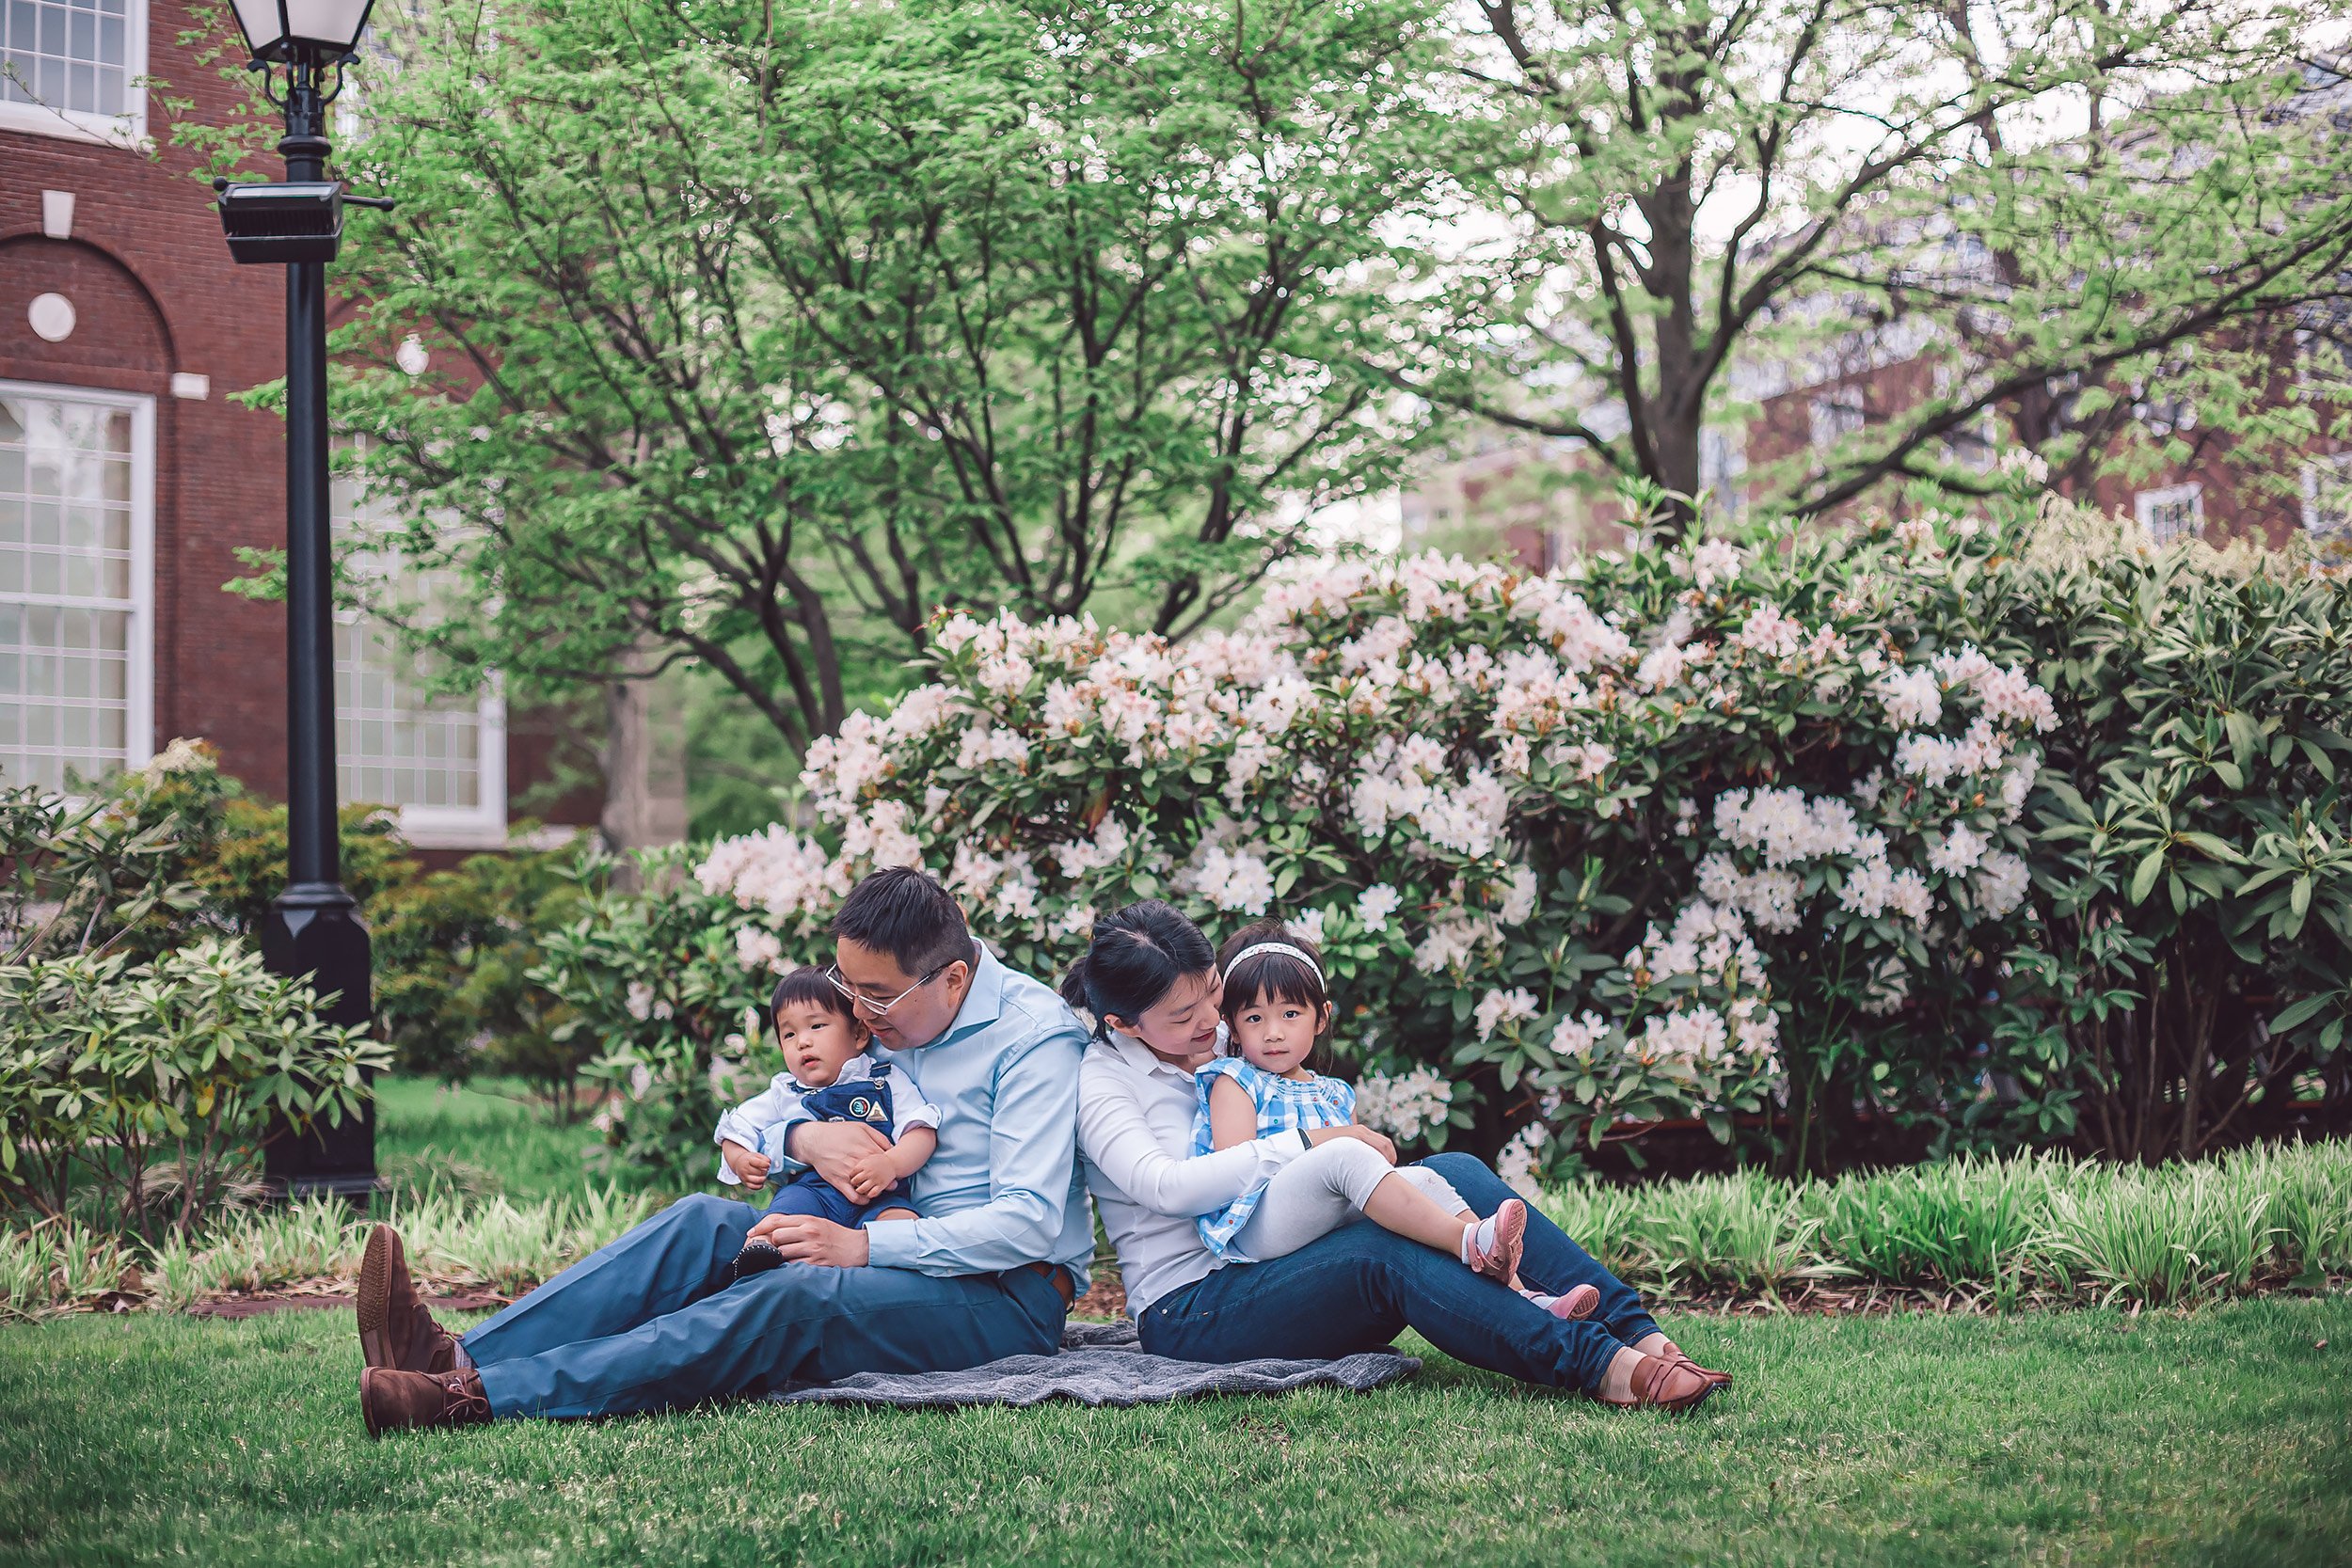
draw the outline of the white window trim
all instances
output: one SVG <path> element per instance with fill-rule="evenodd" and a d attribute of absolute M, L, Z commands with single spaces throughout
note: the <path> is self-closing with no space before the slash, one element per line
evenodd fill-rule
<path fill-rule="evenodd" d="M 400 836 L 419 848 L 472 849 L 502 848 L 508 845 L 506 712 L 501 673 L 491 671 L 477 703 L 476 789 L 478 803 L 472 807 L 400 804 L 394 807 Z M 366 612 L 358 610 L 338 610 L 337 620 L 355 625 Z M 359 503 L 355 474 L 353 497 L 355 507 Z M 345 760 L 338 750 L 338 774 Z M 362 559 L 376 560 L 372 551 Z"/>
<path fill-rule="evenodd" d="M 2202 484 L 2197 481 L 2138 492 L 2135 496 L 2135 515 L 2141 528 L 2153 536 L 2152 515 L 2157 508 L 2185 501 L 2189 502 L 2194 522 L 2188 537 L 2201 536 L 2205 520 L 2202 503 Z"/>
<path fill-rule="evenodd" d="M 149 6 L 146 0 L 125 0 L 125 114 L 112 117 L 87 112 L 59 109 L 40 103 L 19 103 L 0 100 L 0 132 L 15 131 L 61 139 L 148 150 L 148 113 Z"/>
<path fill-rule="evenodd" d="M 505 705 L 501 678 L 493 673 L 477 705 L 477 806 L 471 807 L 405 805 L 398 808 L 399 832 L 404 839 L 421 848 L 497 848 L 505 847 L 508 837 Z"/>
<path fill-rule="evenodd" d="M 2352 483 L 2352 451 L 2308 458 L 2302 465 L 2300 476 L 2302 495 L 2301 520 L 2306 533 L 2316 534 L 2320 526 L 2319 502 L 2320 477 L 2323 469 L 2334 469 L 2342 481 Z"/>
<path fill-rule="evenodd" d="M 132 546 L 131 612 L 126 652 L 127 657 L 124 768 L 142 768 L 153 755 L 153 513 L 155 450 L 154 401 L 151 397 L 67 385 L 0 381 L 0 395 L 72 401 L 127 410 L 132 416 L 131 542 Z"/>

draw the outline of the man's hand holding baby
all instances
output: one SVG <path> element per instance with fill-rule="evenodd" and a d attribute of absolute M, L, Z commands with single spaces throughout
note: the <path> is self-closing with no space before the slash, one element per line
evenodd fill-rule
<path fill-rule="evenodd" d="M 866 1201 L 878 1195 L 887 1180 L 867 1193 L 857 1189 L 855 1163 L 876 1153 L 887 1154 L 892 1146 L 886 1137 L 869 1124 L 852 1121 L 805 1121 L 792 1128 L 788 1145 L 792 1157 L 814 1169 L 826 1181 L 842 1192 Z"/>

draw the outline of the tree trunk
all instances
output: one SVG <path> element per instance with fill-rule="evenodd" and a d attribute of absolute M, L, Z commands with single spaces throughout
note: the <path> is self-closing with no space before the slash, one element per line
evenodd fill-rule
<path fill-rule="evenodd" d="M 615 851 L 655 847 L 680 842 L 686 837 L 687 816 L 683 695 L 673 673 L 644 677 L 625 674 L 607 685 L 607 737 L 602 756 L 607 796 L 600 823 L 606 841 Z M 616 869 L 616 883 L 634 891 L 635 868 L 626 862 Z"/>

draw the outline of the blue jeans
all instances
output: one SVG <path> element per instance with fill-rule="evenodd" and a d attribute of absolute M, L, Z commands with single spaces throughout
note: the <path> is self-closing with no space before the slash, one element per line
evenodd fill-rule
<path fill-rule="evenodd" d="M 496 1417 L 581 1418 L 684 1407 L 710 1399 L 759 1394 L 798 1382 L 828 1382 L 860 1371 L 907 1372 L 962 1369 L 1015 1354 L 1049 1354 L 1058 1346 L 1066 1307 L 1050 1280 L 1031 1271 L 940 1278 L 893 1267 L 843 1269 L 789 1263 L 715 1291 L 716 1275 L 740 1249 L 755 1214 L 739 1200 L 699 1194 L 686 1197 L 564 1272 L 463 1337 Z"/>
<path fill-rule="evenodd" d="M 1555 1318 L 1509 1289 L 1470 1272 L 1456 1259 L 1364 1222 L 1349 1225 L 1285 1257 L 1261 1263 L 1231 1264 L 1154 1302 L 1137 1320 L 1143 1349 L 1173 1358 L 1221 1363 L 1263 1357 L 1329 1358 L 1384 1347 L 1406 1325 L 1458 1360 L 1534 1384 L 1596 1391 L 1617 1351 L 1659 1330 L 1638 1295 L 1531 1206 L 1519 1277 L 1530 1287 L 1556 1295 L 1589 1282 L 1602 1297 L 1593 1317 L 1573 1323 Z M 1479 1160 L 1450 1152 L 1422 1162 L 1452 1184 L 1473 1212 L 1487 1216 L 1515 1193 Z"/>

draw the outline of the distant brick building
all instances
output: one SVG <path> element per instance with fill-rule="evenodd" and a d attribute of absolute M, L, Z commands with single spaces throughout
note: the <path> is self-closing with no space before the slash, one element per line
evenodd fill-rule
<path fill-rule="evenodd" d="M 271 796 L 284 789 L 284 610 L 223 593 L 223 582 L 246 573 L 235 548 L 284 544 L 284 426 L 276 415 L 238 407 L 231 395 L 283 373 L 283 269 L 233 264 L 193 156 L 170 145 L 162 99 L 191 100 L 197 120 L 225 122 L 238 91 L 179 40 L 200 25 L 190 6 L 130 0 L 8 0 L 0 8 L 0 782 L 56 784 L 137 764 L 174 736 L 203 736 L 219 748 L 226 769 Z M 409 839 L 423 847 L 459 848 L 503 843 L 516 795 L 546 774 L 550 736 L 510 720 L 496 695 L 469 704 L 425 703 L 383 628 L 345 613 L 337 629 L 337 721 L 342 798 L 397 806 Z M 541 817 L 593 823 L 596 800 L 568 799 Z M 338 525 L 354 511 L 347 486 L 337 486 Z"/>

